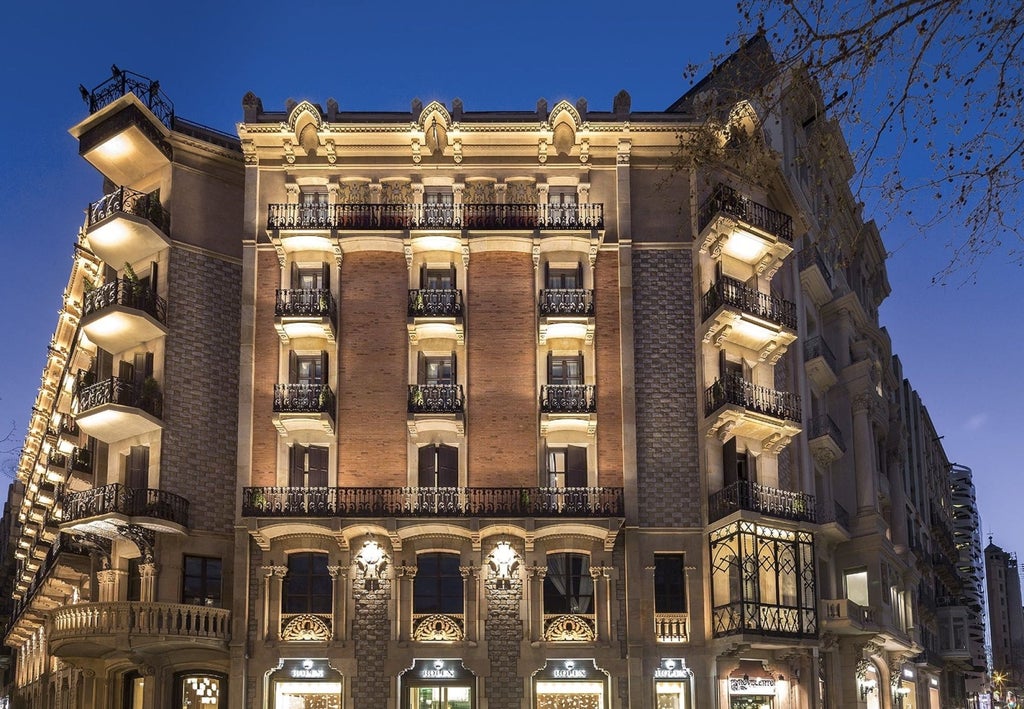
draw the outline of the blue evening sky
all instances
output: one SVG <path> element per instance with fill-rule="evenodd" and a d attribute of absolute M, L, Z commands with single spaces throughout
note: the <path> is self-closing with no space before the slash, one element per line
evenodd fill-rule
<path fill-rule="evenodd" d="M 465 109 L 532 109 L 541 96 L 550 102 L 585 97 L 594 110 L 608 110 L 618 89 L 630 91 L 635 110 L 663 110 L 689 87 L 681 78 L 685 65 L 721 52 L 738 25 L 734 2 L 657 0 L 628 3 L 597 0 L 581 3 L 467 1 L 429 2 L 338 0 L 317 3 L 223 2 L 130 3 L 107 6 L 59 1 L 20 3 L 6 11 L 0 47 L 2 94 L 0 160 L 0 235 L 5 261 L 0 291 L 0 423 L 14 432 L 6 447 L 17 451 L 24 434 L 71 261 L 72 247 L 87 204 L 102 195 L 101 175 L 77 155 L 77 143 L 66 130 L 87 114 L 77 86 L 93 87 L 108 77 L 111 63 L 158 80 L 182 117 L 230 132 L 241 118 L 241 96 L 252 89 L 269 109 L 282 109 L 286 99 L 337 100 L 344 110 L 407 110 L 412 99 L 464 100 Z M 907 375 L 928 406 L 951 460 L 974 468 L 984 529 L 1004 548 L 1023 552 L 1014 448 L 1024 390 L 1013 357 L 1024 350 L 1019 306 L 1024 302 L 1020 267 L 994 257 L 984 264 L 975 283 L 933 287 L 931 277 L 947 263 L 946 243 L 955 225 L 925 234 L 882 224 L 883 237 L 892 254 L 888 266 L 893 292 L 881 311 Z M 0 455 L 0 485 L 5 489 L 17 455 Z"/>

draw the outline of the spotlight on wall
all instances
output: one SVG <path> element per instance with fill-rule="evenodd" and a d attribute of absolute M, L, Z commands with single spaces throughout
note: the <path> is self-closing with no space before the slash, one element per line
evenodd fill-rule
<path fill-rule="evenodd" d="M 877 681 L 873 679 L 864 679 L 860 681 L 860 696 L 862 701 L 866 700 L 867 696 L 874 693 L 877 685 Z"/>
<path fill-rule="evenodd" d="M 502 541 L 497 544 L 488 559 L 498 589 L 507 589 L 511 587 L 511 581 L 518 569 L 519 562 L 515 551 L 507 541 Z"/>

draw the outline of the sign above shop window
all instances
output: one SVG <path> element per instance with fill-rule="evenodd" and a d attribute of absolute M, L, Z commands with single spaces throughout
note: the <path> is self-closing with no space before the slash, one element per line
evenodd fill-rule
<path fill-rule="evenodd" d="M 745 677 L 741 678 L 729 678 L 729 690 L 730 694 L 750 695 L 759 695 L 774 694 L 775 690 L 776 680 L 770 677 Z"/>
<path fill-rule="evenodd" d="M 679 659 L 671 658 L 662 660 L 661 664 L 655 669 L 654 674 L 655 679 L 687 679 L 692 678 L 692 670 L 686 666 L 685 659 Z"/>
<path fill-rule="evenodd" d="M 329 679 L 336 682 L 339 675 L 338 671 L 331 667 L 327 659 L 317 659 L 306 658 L 302 659 L 283 659 L 278 670 L 275 674 L 277 678 L 285 677 L 290 679 L 309 680 L 318 680 Z"/>
<path fill-rule="evenodd" d="M 604 679 L 605 673 L 596 666 L 596 662 L 592 659 L 567 659 L 563 660 L 548 660 L 545 666 L 534 675 L 538 679 L 571 680 L 583 680 Z"/>
<path fill-rule="evenodd" d="M 417 679 L 434 680 L 459 680 L 474 679 L 474 674 L 465 668 L 460 659 L 422 659 L 415 661 L 412 667 L 405 673 Z"/>

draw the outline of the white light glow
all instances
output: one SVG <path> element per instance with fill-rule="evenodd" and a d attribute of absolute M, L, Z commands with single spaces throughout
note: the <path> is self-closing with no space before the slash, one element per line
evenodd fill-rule
<path fill-rule="evenodd" d="M 765 251 L 765 243 L 761 240 L 745 232 L 739 231 L 734 231 L 730 235 L 723 250 L 733 257 L 746 263 L 754 263 L 762 257 Z"/>

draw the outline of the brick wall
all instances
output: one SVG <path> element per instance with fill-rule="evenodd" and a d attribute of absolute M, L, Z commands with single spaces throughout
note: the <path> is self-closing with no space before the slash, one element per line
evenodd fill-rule
<path fill-rule="evenodd" d="M 273 424 L 273 397 L 274 387 L 278 382 L 278 370 L 281 342 L 274 325 L 276 290 L 281 287 L 281 269 L 275 252 L 271 250 L 260 250 L 257 255 L 257 262 L 254 343 L 254 366 L 252 467 L 251 486 L 276 486 L 277 446 L 279 435 Z"/>
<path fill-rule="evenodd" d="M 597 432 L 597 442 L 599 485 L 619 487 L 623 485 L 622 383 L 620 342 L 620 314 L 618 264 L 617 252 L 601 252 L 598 257 L 595 270 L 595 345 L 598 425 Z"/>

